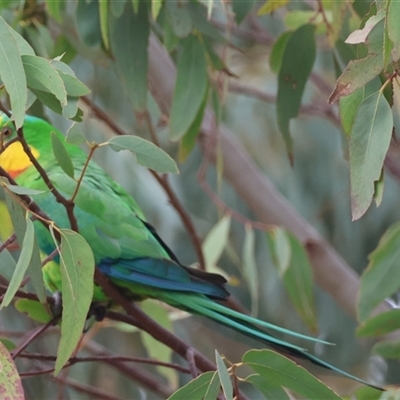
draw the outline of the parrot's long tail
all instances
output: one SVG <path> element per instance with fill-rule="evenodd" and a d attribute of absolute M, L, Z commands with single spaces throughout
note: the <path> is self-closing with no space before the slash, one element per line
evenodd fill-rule
<path fill-rule="evenodd" d="M 378 390 L 383 390 L 385 389 L 373 385 L 324 361 L 309 353 L 304 349 L 285 341 L 281 340 L 258 327 L 265 328 L 319 343 L 332 344 L 322 340 L 297 333 L 230 309 L 203 296 L 195 295 L 190 295 L 183 293 L 170 293 L 164 292 L 162 300 L 178 308 L 186 310 L 196 314 L 204 316 L 233 329 L 245 335 L 266 343 L 270 346 L 290 355 L 308 360 L 317 365 L 336 372 L 339 374 Z"/>

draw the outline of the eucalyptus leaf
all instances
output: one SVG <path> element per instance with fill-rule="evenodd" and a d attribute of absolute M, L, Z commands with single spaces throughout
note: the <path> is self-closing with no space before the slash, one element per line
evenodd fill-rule
<path fill-rule="evenodd" d="M 13 113 L 12 117 L 15 122 L 17 130 L 23 125 L 27 100 L 27 82 L 18 44 L 14 37 L 18 35 L 5 21 L 1 16 L 0 18 L 0 77 L 10 98 L 11 106 Z"/>
<path fill-rule="evenodd" d="M 94 258 L 91 248 L 83 237 L 74 231 L 67 229 L 61 229 L 59 232 L 61 237 L 60 258 L 60 267 L 62 283 L 63 305 L 61 329 L 61 336 L 59 344 L 54 374 L 56 377 L 75 350 L 84 329 L 85 323 L 93 297 L 94 279 L 94 269 L 95 265 Z"/>
<path fill-rule="evenodd" d="M 166 153 L 162 149 L 150 142 L 137 136 L 125 135 L 123 136 L 117 136 L 110 139 L 107 143 L 114 151 L 127 150 L 131 151 L 136 157 L 137 161 L 139 164 L 158 172 L 163 173 L 177 173 L 179 172 L 175 161 Z"/>

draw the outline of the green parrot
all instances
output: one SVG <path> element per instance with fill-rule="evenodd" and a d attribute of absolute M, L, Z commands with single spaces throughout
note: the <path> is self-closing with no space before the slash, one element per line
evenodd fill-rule
<path fill-rule="evenodd" d="M 229 296 L 224 277 L 183 266 L 145 218 L 138 204 L 119 184 L 114 181 L 94 162 L 90 160 L 75 199 L 74 213 L 78 222 L 79 232 L 87 241 L 93 252 L 96 265 L 113 283 L 134 300 L 153 298 L 194 314 L 204 316 L 291 355 L 305 359 L 369 386 L 374 386 L 320 359 L 297 346 L 282 340 L 268 332 L 271 330 L 309 340 L 320 341 L 316 339 L 291 331 L 227 308 L 223 303 Z M 74 166 L 76 176 L 80 176 L 88 157 L 79 147 L 66 142 L 64 136 L 44 120 L 31 116 L 26 116 L 23 128 L 24 137 L 30 147 L 32 153 L 44 169 L 56 189 L 68 199 L 74 194 L 77 182 L 63 171 L 53 155 L 51 137 L 52 131 L 62 140 Z M 20 186 L 45 192 L 35 196 L 35 203 L 61 228 L 70 228 L 70 223 L 64 206 L 58 203 L 23 150 L 21 143 L 17 140 L 8 145 L 0 155 L 0 165 Z M 59 265 L 53 262 L 43 266 L 43 278 L 48 289 L 53 292 L 62 291 Z M 55 244 L 48 230 L 39 222 L 35 221 L 35 231 L 41 251 L 48 255 L 54 251 Z M 17 133 L 9 117 L 0 114 L 0 143 L 6 144 L 16 138 Z M 101 287 L 95 287 L 93 302 L 103 302 L 107 299 Z"/>

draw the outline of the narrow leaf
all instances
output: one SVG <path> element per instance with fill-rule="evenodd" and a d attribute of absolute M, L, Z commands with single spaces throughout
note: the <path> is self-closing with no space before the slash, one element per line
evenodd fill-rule
<path fill-rule="evenodd" d="M 30 318 L 41 323 L 48 323 L 52 318 L 44 305 L 37 301 L 26 299 L 18 299 L 15 303 L 15 307 L 18 311 L 22 313 L 26 313 Z"/>
<path fill-rule="evenodd" d="M 117 136 L 110 139 L 107 143 L 114 151 L 127 150 L 131 151 L 136 157 L 138 163 L 146 167 L 161 173 L 179 173 L 176 163 L 169 155 L 160 148 L 152 143 L 137 136 L 125 135 L 123 136 Z"/>
<path fill-rule="evenodd" d="M 374 194 L 374 183 L 379 180 L 385 157 L 391 140 L 393 125 L 393 115 L 390 107 L 385 98 L 381 92 L 377 92 L 363 101 L 358 109 L 353 126 L 352 133 L 350 139 L 350 168 L 351 190 L 352 219 L 355 220 L 361 217 L 366 211 L 370 204 Z"/>
<path fill-rule="evenodd" d="M 74 351 L 81 337 L 92 300 L 94 283 L 94 269 L 95 265 L 92 250 L 86 241 L 82 236 L 71 230 L 67 229 L 63 229 L 59 231 L 61 236 L 60 261 L 60 266 L 62 282 L 63 305 L 61 329 L 61 336 L 59 344 L 54 374 L 55 376 L 59 373 Z"/>
<path fill-rule="evenodd" d="M 71 159 L 62 141 L 55 132 L 51 132 L 51 140 L 53 153 L 59 165 L 62 169 L 69 177 L 74 178 L 74 167 L 72 163 Z"/>
<path fill-rule="evenodd" d="M 50 62 L 42 57 L 27 55 L 23 55 L 22 59 L 27 79 L 27 84 L 29 88 L 44 91 L 51 93 L 60 101 L 61 105 L 67 105 L 67 93 L 63 82 L 56 70 Z"/>
<path fill-rule="evenodd" d="M 277 227 L 268 233 L 268 241 L 271 254 L 274 265 L 278 270 L 286 290 L 294 306 L 303 320 L 310 329 L 315 332 L 317 329 L 317 321 L 314 301 L 312 269 L 305 249 L 295 236 L 281 228 Z"/>
<path fill-rule="evenodd" d="M 0 391 L 2 399 L 23 400 L 25 399 L 24 392 L 21 379 L 18 373 L 18 371 L 11 356 L 9 352 L 6 348 L 3 343 L 0 342 Z"/>
<path fill-rule="evenodd" d="M 386 334 L 395 330 L 400 329 L 400 309 L 395 309 L 385 312 L 381 313 L 367 320 L 363 321 L 362 325 L 358 327 L 357 331 L 357 335 L 361 337 L 382 336 Z"/>
<path fill-rule="evenodd" d="M 232 384 L 229 373 L 222 358 L 218 352 L 219 351 L 215 350 L 217 369 L 220 381 L 226 400 L 233 400 L 233 389 Z"/>
<path fill-rule="evenodd" d="M 32 223 L 27 223 L 26 229 L 24 237 L 21 248 L 21 253 L 19 258 L 13 275 L 3 299 L 0 309 L 9 305 L 14 297 L 15 294 L 20 287 L 21 284 L 29 265 L 32 255 L 34 243 L 34 231 Z M 26 220 L 30 222 L 30 220 Z"/>
<path fill-rule="evenodd" d="M 12 32 L 12 28 L 8 25 L 2 17 L 0 17 L 0 77 L 10 98 L 11 106 L 13 113 L 13 118 L 16 124 L 16 128 L 19 129 L 23 125 L 25 114 L 25 109 L 27 101 L 27 87 L 26 77 L 17 43 Z"/>
<path fill-rule="evenodd" d="M 67 132 L 66 135 L 66 142 L 79 146 L 86 142 L 86 139 L 82 132 L 81 126 L 78 123 L 74 122 L 70 127 Z"/>
<path fill-rule="evenodd" d="M 107 0 L 101 0 L 99 3 L 99 11 L 100 27 L 102 38 L 104 45 L 105 49 L 109 49 L 110 48 L 109 41 L 109 32 L 108 19 L 109 5 L 109 1 Z"/>
<path fill-rule="evenodd" d="M 399 360 L 400 358 L 400 341 L 391 341 L 385 340 L 375 344 L 373 347 L 372 352 L 381 356 L 385 358 Z"/>
<path fill-rule="evenodd" d="M 393 48 L 391 52 L 393 62 L 397 62 L 400 58 L 400 30 L 398 18 L 400 14 L 400 2 L 395 0 L 391 0 L 388 7 L 387 16 L 387 29 L 389 38 L 393 44 Z"/>
<path fill-rule="evenodd" d="M 286 31 L 279 36 L 275 42 L 272 48 L 270 55 L 269 62 L 271 70 L 275 73 L 278 74 L 280 70 L 282 65 L 282 61 L 286 46 L 288 41 L 294 32 L 290 31 Z"/>
<path fill-rule="evenodd" d="M 195 119 L 203 102 L 208 85 L 207 64 L 203 47 L 196 36 L 192 35 L 183 41 L 183 47 L 179 55 L 177 66 L 177 78 L 173 96 L 173 100 L 170 118 L 170 140 L 180 140 L 188 131 Z"/>
<path fill-rule="evenodd" d="M 22 251 L 16 267 L 16 271 L 19 268 L 25 268 L 24 262 L 28 262 L 27 269 L 27 274 L 30 276 L 35 292 L 41 303 L 46 303 L 46 296 L 41 267 L 41 262 L 39 250 L 34 232 L 33 224 L 26 213 L 19 200 L 18 200 L 6 192 L 6 201 L 8 210 L 10 214 L 17 238 L 18 243 Z M 25 238 L 28 233 L 28 228 L 32 238 L 32 250 L 28 248 L 24 250 L 23 245 L 24 247 Z M 29 260 L 21 259 L 22 253 L 26 251 L 31 254 Z M 30 248 L 30 239 L 27 243 Z M 22 278 L 23 280 L 23 275 L 21 270 Z M 21 267 L 20 262 L 23 263 Z"/>
<path fill-rule="evenodd" d="M 231 218 L 228 216 L 224 216 L 211 230 L 206 237 L 203 243 L 202 247 L 208 271 L 211 268 L 216 265 L 224 250 L 227 244 L 230 227 Z"/>
<path fill-rule="evenodd" d="M 90 47 L 100 47 L 102 42 L 102 38 L 100 26 L 99 7 L 98 0 L 89 1 L 83 0 L 78 0 L 76 12 L 76 18 L 77 28 L 80 36 L 85 44 Z"/>
<path fill-rule="evenodd" d="M 250 291 L 251 297 L 251 312 L 252 316 L 257 316 L 258 312 L 259 291 L 258 282 L 258 272 L 255 257 L 255 235 L 254 231 L 250 225 L 246 224 L 245 229 L 245 238 L 243 246 L 243 272 L 247 282 Z"/>
<path fill-rule="evenodd" d="M 288 0 L 268 0 L 258 9 L 257 13 L 258 15 L 262 15 L 269 14 L 278 9 L 285 6 L 290 1 Z"/>
<path fill-rule="evenodd" d="M 221 385 L 219 375 L 217 371 L 216 371 L 213 376 L 210 382 L 203 400 L 217 400 Z"/>
<path fill-rule="evenodd" d="M 255 387 L 264 395 L 265 399 L 272 400 L 290 400 L 289 396 L 283 388 L 277 384 L 268 380 L 264 379 L 261 375 L 257 374 L 253 374 L 246 378 L 246 382 L 250 383 Z"/>
<path fill-rule="evenodd" d="M 175 1 L 166 1 L 166 14 L 169 21 L 171 27 L 175 35 L 179 38 L 184 38 L 188 36 L 192 29 L 192 19 L 189 8 L 188 6 L 184 6 Z"/>
<path fill-rule="evenodd" d="M 307 399 L 340 400 L 340 397 L 319 380 L 303 368 L 287 358 L 271 350 L 250 350 L 242 357 L 242 362 L 250 367 L 261 376 L 261 378 L 275 386 L 279 385 L 292 391 Z"/>
<path fill-rule="evenodd" d="M 400 258 L 400 222 L 391 226 L 384 234 L 380 240 L 377 247 L 369 256 L 369 262 L 368 266 L 361 276 L 360 288 L 357 311 L 359 319 L 363 321 L 367 319 L 375 307 L 387 298 L 397 292 L 400 287 L 400 276 L 398 272 L 398 261 Z"/>
<path fill-rule="evenodd" d="M 284 138 L 289 156 L 292 154 L 292 139 L 290 135 L 290 120 L 298 115 L 302 97 L 307 80 L 311 72 L 316 56 L 316 49 L 314 33 L 315 31 L 315 26 L 311 24 L 307 24 L 302 26 L 292 33 L 287 42 L 282 59 L 282 63 L 278 79 L 278 90 L 276 107 L 278 123 L 279 128 Z M 297 63 L 300 58 L 302 63 Z"/>
<path fill-rule="evenodd" d="M 209 371 L 200 375 L 179 389 L 166 400 L 180 400 L 184 399 L 197 400 L 203 400 L 204 397 L 208 390 L 210 383 L 213 379 L 214 371 Z"/>
<path fill-rule="evenodd" d="M 110 14 L 110 38 L 111 48 L 116 59 L 116 64 L 123 81 L 128 96 L 131 101 L 135 111 L 140 112 L 146 109 L 147 105 L 148 59 L 148 52 L 147 50 L 150 30 L 148 10 L 146 2 L 140 1 L 138 12 L 134 13 L 132 6 L 128 1 L 125 5 L 125 11 L 118 19 Z"/>
<path fill-rule="evenodd" d="M 352 93 L 356 90 L 364 86 L 374 78 L 379 75 L 384 67 L 383 44 L 383 37 L 384 21 L 380 20 L 373 28 L 369 34 L 367 40 L 368 53 L 366 57 L 356 60 L 350 61 L 343 73 L 338 79 L 334 92 L 331 95 L 329 99 L 329 103 L 333 103 L 343 96 L 346 96 Z"/>

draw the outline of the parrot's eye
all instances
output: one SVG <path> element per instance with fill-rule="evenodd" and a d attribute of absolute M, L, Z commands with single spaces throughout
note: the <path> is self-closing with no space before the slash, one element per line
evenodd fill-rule
<path fill-rule="evenodd" d="M 3 127 L 1 131 L 1 132 L 3 138 L 7 138 L 11 136 L 13 131 L 12 130 L 10 127 Z"/>

